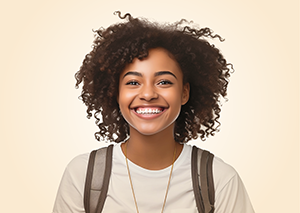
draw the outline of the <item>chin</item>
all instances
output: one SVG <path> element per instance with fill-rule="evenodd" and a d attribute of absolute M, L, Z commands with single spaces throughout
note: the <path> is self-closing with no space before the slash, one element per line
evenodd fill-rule
<path fill-rule="evenodd" d="M 151 128 L 147 127 L 143 128 L 134 128 L 136 132 L 137 131 L 140 134 L 146 136 L 153 136 L 157 134 L 163 133 L 166 129 L 168 129 L 167 127 L 163 128 L 157 128 L 157 125 L 155 128 Z"/>
<path fill-rule="evenodd" d="M 140 130 L 136 129 L 136 131 L 142 135 L 147 136 L 151 136 L 159 133 L 160 132 L 162 131 L 154 131 L 144 130 Z"/>

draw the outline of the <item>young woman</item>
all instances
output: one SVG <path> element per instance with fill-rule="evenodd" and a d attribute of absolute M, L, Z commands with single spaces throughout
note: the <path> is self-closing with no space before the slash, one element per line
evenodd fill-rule
<path fill-rule="evenodd" d="M 209 37 L 222 39 L 208 28 L 198 29 L 188 27 L 189 23 L 183 20 L 174 24 L 167 24 L 163 25 L 132 17 L 129 13 L 123 17 L 118 12 L 118 16 L 126 21 L 106 28 L 98 30 L 93 49 L 86 57 L 81 68 L 76 74 L 77 86 L 83 83 L 81 98 L 87 107 L 88 119 L 93 115 L 100 130 L 95 134 L 96 139 L 114 142 L 112 165 L 112 171 L 104 206 L 102 212 L 129 212 L 153 213 L 160 212 L 171 213 L 198 212 L 195 201 L 191 177 L 191 146 L 185 143 L 199 137 L 203 140 L 218 131 L 220 112 L 220 98 L 226 96 L 227 86 L 231 68 L 217 48 L 207 42 L 204 38 Z M 243 184 L 236 171 L 216 156 L 213 162 L 213 176 L 215 192 L 215 213 L 250 213 L 254 212 Z M 66 169 L 57 196 L 53 213 L 85 212 L 83 201 L 85 180 L 89 154 L 84 154 L 73 159 Z"/>

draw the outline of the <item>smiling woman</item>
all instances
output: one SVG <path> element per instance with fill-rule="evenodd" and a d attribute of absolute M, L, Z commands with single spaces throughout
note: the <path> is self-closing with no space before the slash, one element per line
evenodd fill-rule
<path fill-rule="evenodd" d="M 204 38 L 217 38 L 223 40 L 219 35 L 213 34 L 210 28 L 194 29 L 189 26 L 189 22 L 183 20 L 173 24 L 161 24 L 148 22 L 147 20 L 134 18 L 128 14 L 123 17 L 118 13 L 121 19 L 127 19 L 128 22 L 112 25 L 106 29 L 101 28 L 96 31 L 97 36 L 94 42 L 94 48 L 86 57 L 80 69 L 76 74 L 77 86 L 83 81 L 83 89 L 81 97 L 83 101 L 87 106 L 87 111 L 89 119 L 94 114 L 100 131 L 95 134 L 97 140 L 103 140 L 115 142 L 121 142 L 129 137 L 129 126 L 121 114 L 119 108 L 116 98 L 119 92 L 118 83 L 120 79 L 120 73 L 135 59 L 143 59 L 147 57 L 150 50 L 158 47 L 166 50 L 169 57 L 168 60 L 173 59 L 182 72 L 183 76 L 183 83 L 189 83 L 192 97 L 184 106 L 175 124 L 174 138 L 178 142 L 187 142 L 192 139 L 200 137 L 203 141 L 209 136 L 214 134 L 218 131 L 220 112 L 221 111 L 219 103 L 220 97 L 226 96 L 227 92 L 228 79 L 230 75 L 231 67 L 224 58 L 219 50 L 205 40 Z"/>
<path fill-rule="evenodd" d="M 120 75 L 119 86 L 119 94 L 118 101 L 121 113 L 124 118 L 129 125 L 131 138 L 134 132 L 133 128 L 138 132 L 145 135 L 156 135 L 161 138 L 166 135 L 171 135 L 173 140 L 173 131 L 175 123 L 174 123 L 180 113 L 181 105 L 183 105 L 188 101 L 189 93 L 189 85 L 187 82 L 183 87 L 183 74 L 177 62 L 170 58 L 166 50 L 159 48 L 151 49 L 147 58 L 143 59 L 134 59 L 132 63 L 127 66 Z M 169 131 L 168 133 L 164 131 Z"/>
<path fill-rule="evenodd" d="M 76 74 L 77 86 L 83 82 L 81 98 L 86 105 L 89 119 L 94 113 L 100 131 L 96 133 L 96 138 L 117 143 L 112 146 L 84 155 L 76 157 L 68 166 L 61 182 L 54 208 L 53 213 L 106 212 L 141 212 L 154 213 L 159 212 L 172 213 L 176 212 L 223 213 L 254 213 L 253 209 L 244 186 L 237 172 L 230 166 L 208 152 L 186 144 L 190 140 L 200 137 L 202 140 L 218 131 L 220 112 L 220 98 L 226 96 L 231 64 L 227 63 L 220 51 L 204 39 L 206 37 L 222 39 L 208 28 L 198 29 L 191 28 L 185 20 L 173 24 L 163 25 L 132 17 L 129 13 L 123 17 L 117 13 L 125 22 L 96 31 L 98 36 L 94 42 L 94 48 L 86 57 L 81 68 Z M 97 193 L 97 183 L 103 179 L 100 184 L 101 193 Z M 95 172 L 96 182 L 91 181 Z M 105 170 L 105 177 L 100 171 Z"/>

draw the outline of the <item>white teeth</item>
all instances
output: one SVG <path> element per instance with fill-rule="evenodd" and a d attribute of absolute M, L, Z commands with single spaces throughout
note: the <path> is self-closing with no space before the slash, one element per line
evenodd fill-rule
<path fill-rule="evenodd" d="M 156 109 L 152 109 L 146 108 L 148 109 L 138 109 L 136 112 L 139 114 L 157 114 L 162 112 L 162 110 Z"/>

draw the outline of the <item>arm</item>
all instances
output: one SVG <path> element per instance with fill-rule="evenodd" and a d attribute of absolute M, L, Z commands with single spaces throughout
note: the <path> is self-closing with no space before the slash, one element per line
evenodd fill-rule
<path fill-rule="evenodd" d="M 89 154 L 83 154 L 85 155 L 80 155 L 76 157 L 70 162 L 66 168 L 61 181 L 57 194 L 53 210 L 53 213 L 85 213 L 83 202 L 84 188 L 86 172 Z"/>
<path fill-rule="evenodd" d="M 214 162 L 213 168 L 214 174 L 214 179 L 216 192 L 215 197 L 215 213 L 254 213 L 254 211 L 248 195 L 244 185 L 241 179 L 235 169 L 221 160 L 217 158 Z"/>
<path fill-rule="evenodd" d="M 254 213 L 254 211 L 247 193 L 245 188 L 238 174 L 234 175 L 231 180 L 225 185 L 216 198 L 216 206 L 215 213 Z"/>

